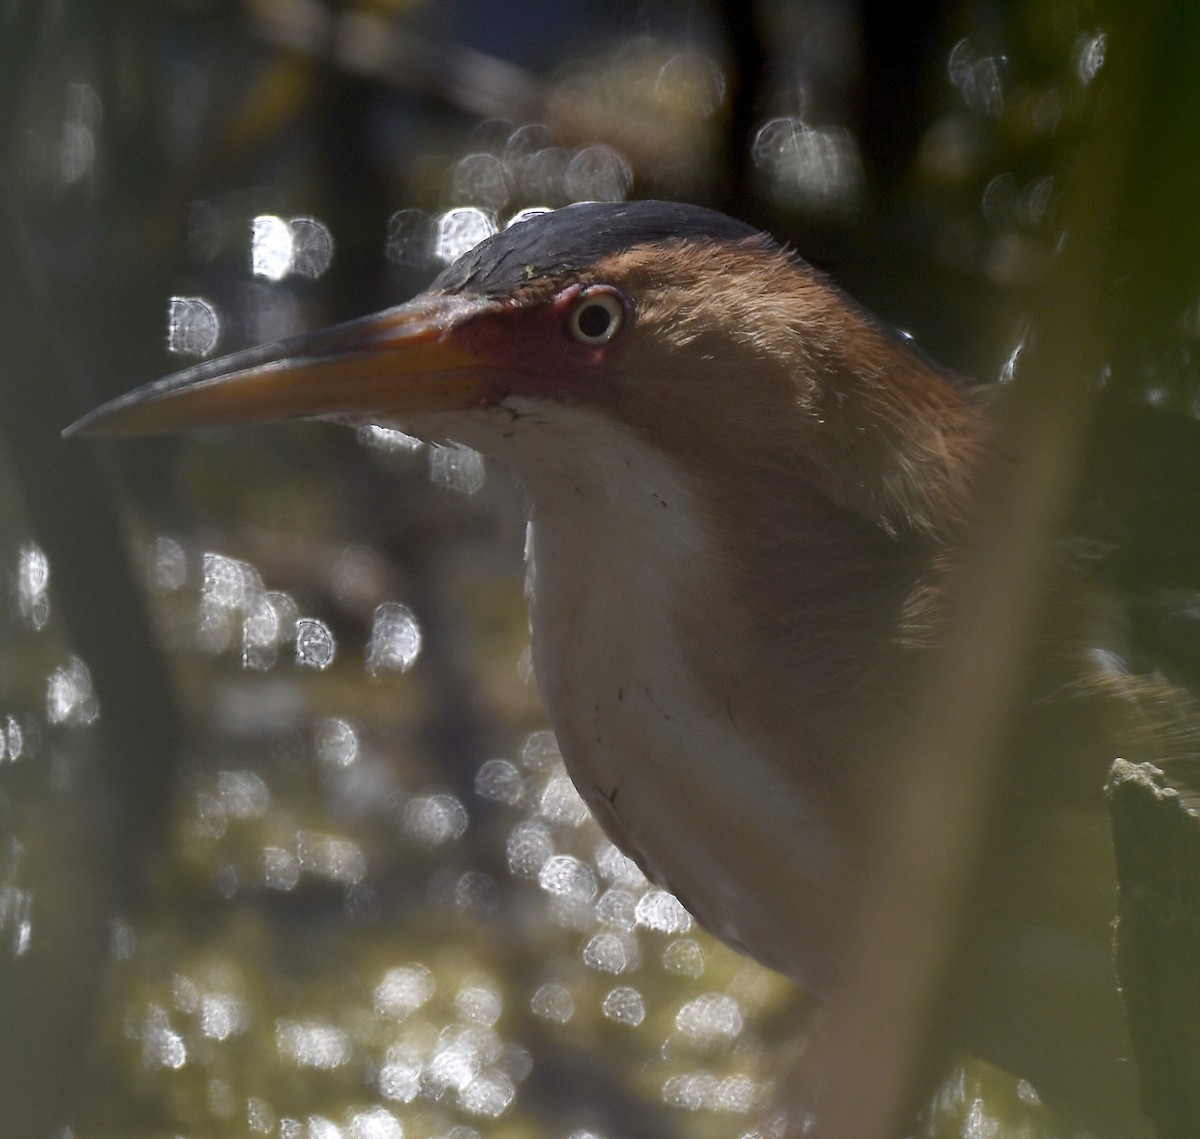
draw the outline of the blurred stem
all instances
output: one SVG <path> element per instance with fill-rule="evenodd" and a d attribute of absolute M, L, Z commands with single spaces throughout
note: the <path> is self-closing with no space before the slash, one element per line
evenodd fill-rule
<path fill-rule="evenodd" d="M 56 610 L 64 616 L 70 639 L 89 668 L 101 704 L 100 733 L 106 754 L 107 775 L 118 799 L 113 823 L 121 835 L 121 863 L 130 876 L 157 830 L 170 782 L 169 757 L 179 736 L 179 712 L 146 607 L 145 598 L 123 542 L 121 520 L 115 508 L 112 485 L 91 447 L 63 443 L 61 429 L 79 415 L 75 376 L 63 352 L 62 315 L 38 266 L 10 179 L 0 180 L 0 245 L 6 252 L 4 273 L 0 274 L 0 312 L 5 364 L 15 381 L 0 385 L 0 436 L 16 475 L 30 523 L 51 564 Z M 24 72 L 19 48 L 0 61 L 4 89 L 0 105 L 18 112 Z M 2 140 L 3 167 L 16 169 L 20 114 L 8 118 L 13 135 Z M 96 281 L 95 288 L 104 292 L 108 282 Z"/>
<path fill-rule="evenodd" d="M 26 785 L 13 791 L 13 832 L 28 839 L 26 871 L 33 885 L 32 942 L 21 956 L 0 955 L 0 1094 L 6 1135 L 48 1136 L 80 1115 L 95 1038 L 97 1001 L 108 947 L 107 922 L 117 908 L 134 902 L 145 863 L 143 856 L 160 831 L 178 728 L 176 706 L 135 575 L 130 567 L 110 489 L 91 448 L 64 445 L 58 433 L 79 411 L 65 354 L 62 323 L 73 315 L 58 312 L 31 250 L 15 177 L 0 178 L 0 246 L 5 256 L 0 279 L 0 344 L 7 375 L 0 387 L 0 442 L 13 468 L 30 525 L 51 566 L 55 612 L 63 617 L 72 646 L 86 662 L 102 708 L 98 733 L 103 759 L 100 777 L 64 791 Z M 48 27 L 41 4 L 9 5 L 0 52 L 0 169 L 21 170 L 25 101 Z"/>
<path fill-rule="evenodd" d="M 987 866 L 1000 856 L 1004 820 L 996 814 L 1017 774 L 1000 747 L 1017 715 L 1050 567 L 1050 539 L 1059 529 L 1070 501 L 1096 395 L 1094 380 L 1111 346 L 1110 282 L 1121 272 L 1112 235 L 1149 225 L 1160 242 L 1171 236 L 1145 217 L 1144 200 L 1135 192 L 1143 122 L 1191 96 L 1187 89 L 1167 90 L 1150 78 L 1173 73 L 1170 57 L 1196 42 L 1159 34 L 1171 25 L 1154 6 L 1115 17 L 1110 36 L 1112 77 L 1098 102 L 1101 112 L 1066 180 L 1063 248 L 1036 310 L 1041 334 L 1017 387 L 998 452 L 1021 458 L 996 471 L 984 499 L 977 539 L 967 556 L 956 624 L 903 743 L 898 769 L 906 774 L 890 805 L 841 985 L 819 1030 L 822 1091 L 813 1135 L 823 1139 L 887 1139 L 907 1126 L 929 1074 L 935 1027 L 961 951 L 962 921 Z M 1170 176 L 1157 155 L 1158 174 Z"/>
<path fill-rule="evenodd" d="M 767 62 L 767 55 L 762 34 L 762 20 L 755 4 L 728 0 L 719 0 L 715 7 L 728 52 L 728 111 L 724 140 L 724 162 L 717 166 L 727 172 L 718 190 L 715 206 L 735 216 L 746 217 L 754 212 L 748 205 L 753 201 L 751 150 L 758 104 Z"/>

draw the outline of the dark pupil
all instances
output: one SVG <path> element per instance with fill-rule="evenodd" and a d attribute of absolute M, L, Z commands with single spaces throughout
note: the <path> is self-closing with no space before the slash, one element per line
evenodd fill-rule
<path fill-rule="evenodd" d="M 578 328 L 583 335 L 590 339 L 595 339 L 604 335 L 608 330 L 612 321 L 612 315 L 605 307 L 595 304 L 584 307 L 580 312 L 578 318 Z"/>

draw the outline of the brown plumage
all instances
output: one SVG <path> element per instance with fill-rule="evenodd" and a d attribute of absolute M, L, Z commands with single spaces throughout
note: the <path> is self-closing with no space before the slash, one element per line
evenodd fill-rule
<path fill-rule="evenodd" d="M 476 247 L 411 304 L 325 333 L 203 364 L 92 413 L 81 428 L 138 432 L 304 415 L 395 424 L 422 438 L 466 443 L 514 469 L 530 496 L 529 580 L 537 676 L 570 773 L 603 827 L 657 881 L 675 891 L 708 929 L 821 993 L 835 983 L 865 858 L 892 786 L 892 731 L 953 610 L 959 550 L 974 519 L 978 481 L 991 459 L 993 425 L 970 390 L 858 307 L 811 267 L 739 222 L 691 206 L 636 203 L 577 206 L 522 223 Z M 1127 1138 L 1141 1126 L 1108 943 L 1115 898 L 1112 856 L 1102 791 L 1107 764 L 1138 734 L 1139 709 L 1175 696 L 1100 667 L 1088 648 L 1098 631 L 1090 588 L 1065 565 L 1045 607 L 1046 644 L 1029 660 L 1026 713 L 1006 741 L 1013 765 L 998 790 L 1005 834 L 981 880 L 945 1022 L 946 1038 L 979 1048 L 1080 1112 L 1099 1133 Z M 1194 733 L 1180 712 L 1178 748 L 1194 748 Z"/>

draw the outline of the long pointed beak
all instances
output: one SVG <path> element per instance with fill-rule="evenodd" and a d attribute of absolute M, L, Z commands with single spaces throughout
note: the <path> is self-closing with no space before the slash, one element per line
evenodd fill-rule
<path fill-rule="evenodd" d="M 383 412 L 432 412 L 485 407 L 494 396 L 495 362 L 456 344 L 450 334 L 473 316 L 496 309 L 496 303 L 478 298 L 421 296 L 411 303 L 327 329 L 206 361 L 118 397 L 87 414 L 66 429 L 63 436 L 152 434 L 199 428 L 262 423 L 291 418 L 353 418 Z"/>

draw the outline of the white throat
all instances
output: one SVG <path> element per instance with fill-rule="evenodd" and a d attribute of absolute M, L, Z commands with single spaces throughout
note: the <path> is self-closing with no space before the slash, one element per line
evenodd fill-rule
<path fill-rule="evenodd" d="M 539 428 L 536 451 L 527 437 L 508 459 L 531 495 L 526 556 L 536 674 L 570 775 L 613 841 L 638 860 L 650 878 L 674 892 L 712 932 L 810 984 L 819 984 L 826 971 L 830 938 L 824 893 L 834 891 L 840 865 L 836 839 L 797 795 L 796 788 L 699 688 L 677 628 L 680 596 L 702 597 L 705 574 L 716 572 L 709 523 L 680 471 L 627 428 L 588 409 L 541 409 L 529 429 Z M 721 652 L 719 622 L 713 621 L 712 651 Z M 795 907 L 796 922 L 780 916 Z"/>

